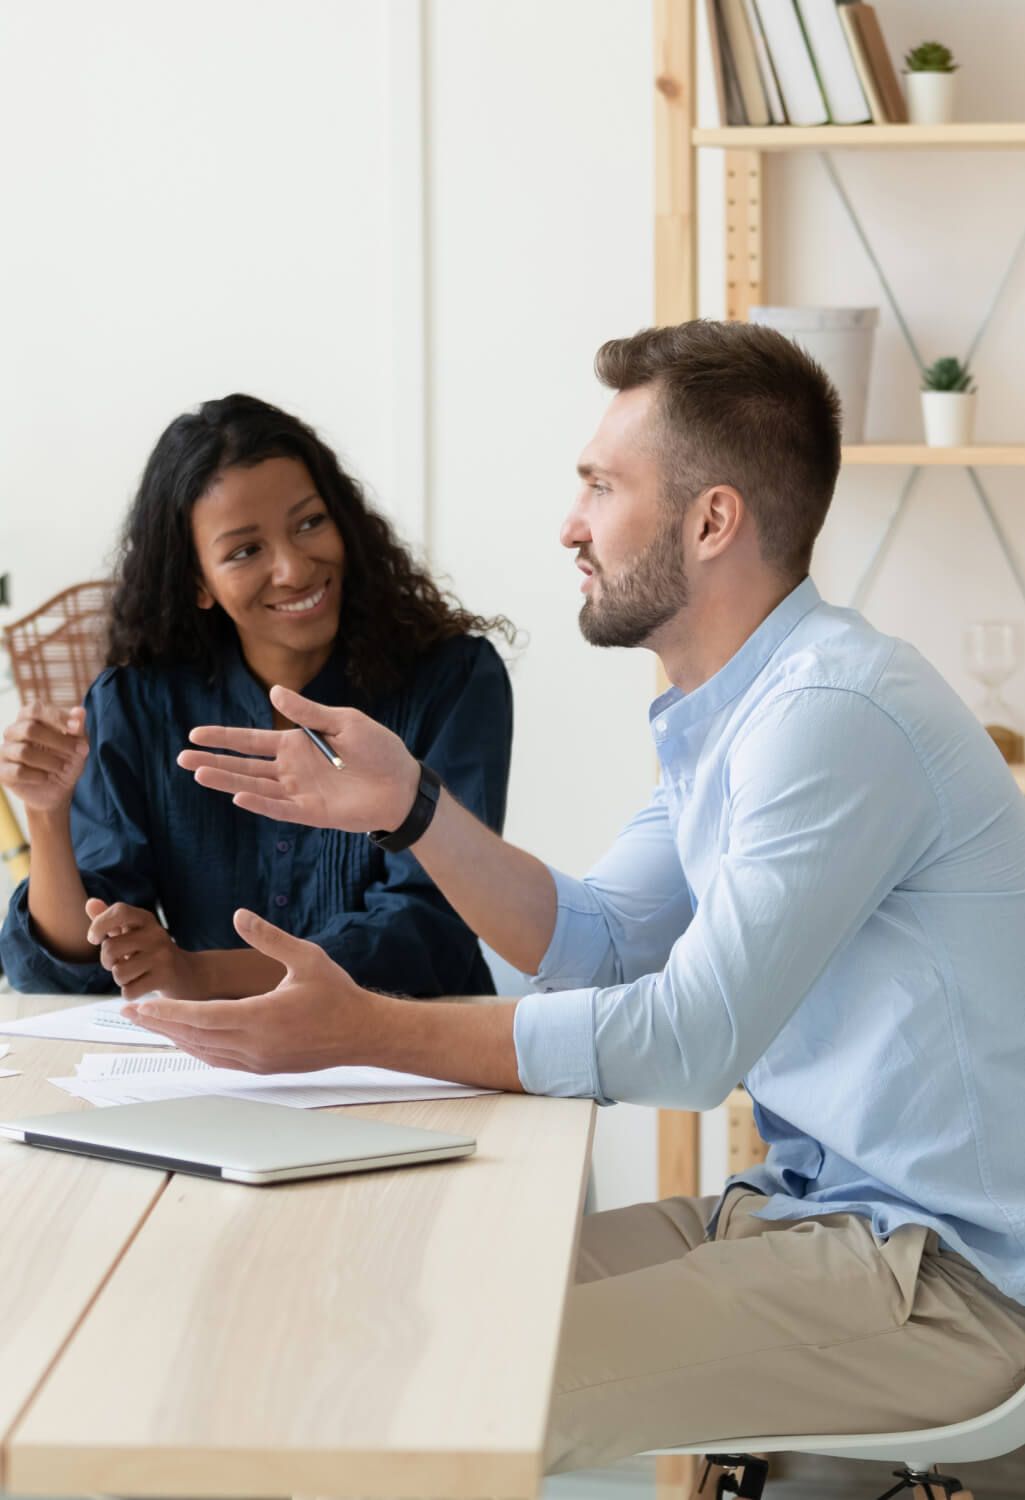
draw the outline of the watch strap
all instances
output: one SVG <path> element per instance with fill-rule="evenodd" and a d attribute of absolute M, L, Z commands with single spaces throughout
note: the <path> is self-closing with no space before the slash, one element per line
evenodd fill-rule
<path fill-rule="evenodd" d="M 420 761 L 420 779 L 417 793 L 410 811 L 405 819 L 394 831 L 378 830 L 369 832 L 368 837 L 376 846 L 389 852 L 400 852 L 406 850 L 422 836 L 428 827 L 435 813 L 442 788 L 441 777 L 431 768 Z"/>

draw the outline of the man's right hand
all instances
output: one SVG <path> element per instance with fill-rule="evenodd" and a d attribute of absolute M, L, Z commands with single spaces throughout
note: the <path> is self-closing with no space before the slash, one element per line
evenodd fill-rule
<path fill-rule="evenodd" d="M 85 710 L 81 706 L 66 710 L 42 702 L 31 702 L 23 707 L 15 720 L 4 732 L 0 748 L 0 784 L 16 794 L 30 811 L 47 813 L 65 810 L 70 803 L 74 788 L 85 766 L 89 748 L 85 728 Z"/>
<path fill-rule="evenodd" d="M 416 798 L 420 774 L 418 763 L 399 737 L 356 709 L 324 707 L 278 685 L 269 694 L 276 709 L 287 718 L 322 735 L 345 765 L 339 770 L 298 729 L 278 731 L 209 726 L 192 729 L 189 740 L 210 749 L 182 751 L 177 763 L 193 774 L 200 785 L 231 794 L 237 806 L 276 820 L 351 832 L 392 831 L 404 821 Z M 232 751 L 235 755 L 215 754 L 212 750 Z"/>

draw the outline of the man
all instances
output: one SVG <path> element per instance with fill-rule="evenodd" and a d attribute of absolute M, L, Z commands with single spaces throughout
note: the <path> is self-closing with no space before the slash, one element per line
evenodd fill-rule
<path fill-rule="evenodd" d="M 659 654 L 671 685 L 650 710 L 662 776 L 653 798 L 584 881 L 564 876 L 489 832 L 424 774 L 396 737 L 353 710 L 326 709 L 278 688 L 271 695 L 283 715 L 326 736 L 341 773 L 301 733 L 199 728 L 193 741 L 263 760 L 186 751 L 180 761 L 202 783 L 271 818 L 370 832 L 409 847 L 467 923 L 535 985 L 516 1005 L 423 1005 L 363 991 L 318 951 L 241 912 L 239 934 L 289 968 L 274 994 L 233 1002 L 146 1001 L 127 1012 L 210 1062 L 261 1071 L 364 1062 L 510 1089 L 693 1109 L 714 1107 L 742 1077 L 753 1096 L 770 1157 L 713 1201 L 668 1200 L 587 1218 L 564 1333 L 548 1453 L 552 1469 L 592 1465 L 649 1447 L 757 1433 L 903 1430 L 963 1419 L 1001 1402 L 1025 1379 L 1025 1202 L 1019 1098 L 1025 1055 L 1025 804 L 997 751 L 963 704 L 910 647 L 821 602 L 807 571 L 840 466 L 838 398 L 820 369 L 786 339 L 765 328 L 698 322 L 610 342 L 597 355 L 598 375 L 617 393 L 580 461 L 581 489 L 561 533 L 584 575 L 581 629 L 597 645 L 643 645 Z"/>

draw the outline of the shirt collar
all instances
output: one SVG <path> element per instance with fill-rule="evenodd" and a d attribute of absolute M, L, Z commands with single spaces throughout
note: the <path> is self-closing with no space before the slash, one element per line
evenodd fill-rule
<path fill-rule="evenodd" d="M 237 699 L 247 707 L 255 724 L 270 727 L 272 720 L 272 708 L 265 690 L 252 673 L 245 661 L 237 635 L 234 630 L 229 640 L 225 642 L 221 656 L 222 666 L 232 697 Z M 333 705 L 346 705 L 351 696 L 346 677 L 344 652 L 337 642 L 335 648 L 322 669 L 302 690 L 303 695 L 316 701 Z"/>
<path fill-rule="evenodd" d="M 714 675 L 689 694 L 674 686 L 654 700 L 649 710 L 649 720 L 653 721 L 672 711 L 672 728 L 682 730 L 714 714 L 745 690 L 766 665 L 782 643 L 804 617 L 822 601 L 818 591 L 809 575 L 793 589 L 757 628 L 728 662 Z"/>

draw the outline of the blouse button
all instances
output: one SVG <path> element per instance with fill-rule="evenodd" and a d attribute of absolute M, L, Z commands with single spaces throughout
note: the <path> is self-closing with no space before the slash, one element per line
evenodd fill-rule
<path fill-rule="evenodd" d="M 274 896 L 274 903 L 276 907 L 281 908 L 285 907 L 288 903 L 288 898 L 282 894 Z"/>
<path fill-rule="evenodd" d="M 276 848 L 279 853 L 283 853 L 288 851 L 290 847 L 289 840 L 282 839 L 277 841 Z"/>

